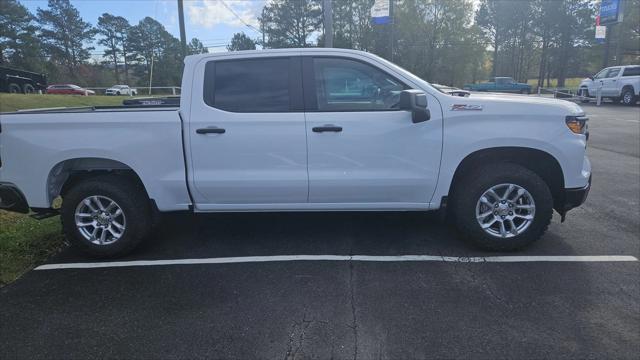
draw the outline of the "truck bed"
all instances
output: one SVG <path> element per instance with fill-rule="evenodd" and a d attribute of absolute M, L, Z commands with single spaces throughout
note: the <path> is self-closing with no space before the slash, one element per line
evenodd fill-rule
<path fill-rule="evenodd" d="M 168 211 L 188 209 L 190 204 L 185 177 L 185 161 L 183 152 L 182 123 L 177 107 L 153 106 L 111 106 L 50 109 L 41 109 L 4 113 L 0 118 L 0 182 L 13 183 L 24 192 L 31 207 L 42 208 L 50 207 L 56 184 L 42 182 L 63 171 L 71 165 L 84 161 L 94 164 L 103 162 L 119 169 L 135 169 L 135 174 L 142 180 L 151 199 L 155 201 L 159 209 Z M 7 151 L 10 149 L 21 149 L 21 151 Z"/>

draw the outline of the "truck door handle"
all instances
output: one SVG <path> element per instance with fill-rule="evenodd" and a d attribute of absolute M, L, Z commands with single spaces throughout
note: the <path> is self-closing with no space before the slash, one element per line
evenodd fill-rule
<path fill-rule="evenodd" d="M 323 125 L 325 126 L 314 127 L 313 126 L 312 131 L 317 133 L 324 132 L 340 132 L 342 131 L 342 127 L 333 125 Z"/>
<path fill-rule="evenodd" d="M 196 133 L 199 134 L 208 134 L 212 133 L 217 134 L 223 134 L 227 131 L 225 129 L 216 127 L 209 127 L 205 128 L 201 128 L 196 130 Z"/>

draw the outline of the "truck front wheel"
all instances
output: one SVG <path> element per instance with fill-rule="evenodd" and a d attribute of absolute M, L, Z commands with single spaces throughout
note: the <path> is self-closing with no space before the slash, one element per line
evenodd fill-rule
<path fill-rule="evenodd" d="M 64 194 L 61 216 L 64 231 L 71 244 L 80 250 L 92 256 L 104 258 L 124 255 L 134 249 L 149 233 L 151 226 L 151 211 L 148 199 L 143 189 L 133 181 L 123 176 L 111 175 L 105 175 L 92 178 L 79 182 Z"/>
<path fill-rule="evenodd" d="M 491 164 L 470 174 L 458 184 L 453 203 L 456 224 L 463 237 L 479 247 L 489 250 L 510 251 L 519 249 L 540 238 L 547 228 L 552 218 L 553 199 L 548 186 L 537 174 L 517 164 L 506 163 L 502 164 Z"/>

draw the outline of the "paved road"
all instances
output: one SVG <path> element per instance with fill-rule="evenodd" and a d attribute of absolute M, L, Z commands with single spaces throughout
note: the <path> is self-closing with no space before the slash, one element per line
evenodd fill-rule
<path fill-rule="evenodd" d="M 636 358 L 640 350 L 640 262 L 509 263 L 308 261 L 32 271 L 0 292 L 0 358 L 75 358 L 98 357 L 152 358 L 403 359 L 426 358 Z M 166 216 L 155 238 L 125 260 L 316 254 L 493 256 L 497 254 L 478 251 L 459 241 L 455 232 L 426 213 L 311 213 L 307 214 L 223 214 L 192 217 L 185 214 Z M 594 184 L 587 204 L 571 213 L 563 225 L 556 216 L 544 239 L 517 255 L 630 255 L 640 258 L 640 109 L 609 105 L 601 108 L 585 105 L 591 128 L 590 154 L 594 168 Z M 69 249 L 50 261 L 56 263 L 87 261 Z"/>

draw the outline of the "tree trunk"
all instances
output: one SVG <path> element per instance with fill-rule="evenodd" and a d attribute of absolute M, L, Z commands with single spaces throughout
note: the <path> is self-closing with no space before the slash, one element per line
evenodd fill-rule
<path fill-rule="evenodd" d="M 496 34 L 494 42 L 493 60 L 492 75 L 494 77 L 498 76 L 497 75 L 498 59 L 498 40 L 497 31 Z"/>

